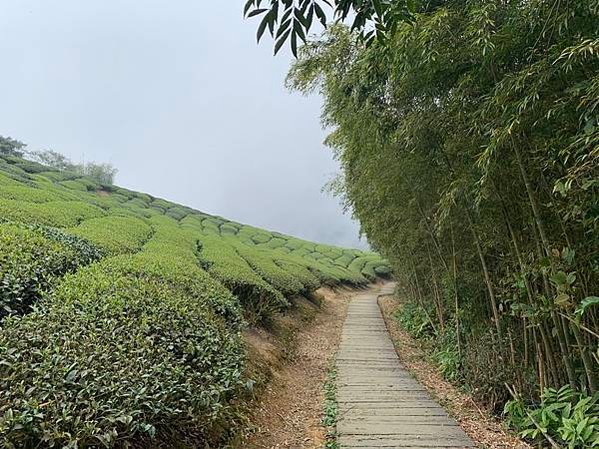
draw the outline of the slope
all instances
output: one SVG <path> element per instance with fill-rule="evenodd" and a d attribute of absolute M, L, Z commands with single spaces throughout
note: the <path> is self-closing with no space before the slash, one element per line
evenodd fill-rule
<path fill-rule="evenodd" d="M 96 183 L 92 179 L 56 170 L 19 158 L 4 156 L 0 158 L 0 417 L 0 441 L 4 447 L 119 447 L 188 436 L 207 444 L 217 440 L 237 417 L 233 403 L 253 383 L 246 375 L 246 354 L 240 332 L 247 321 L 260 322 L 285 309 L 295 295 L 308 295 L 321 285 L 363 285 L 377 276 L 389 276 L 389 266 L 377 254 L 313 243 L 213 216 L 142 193 Z"/>

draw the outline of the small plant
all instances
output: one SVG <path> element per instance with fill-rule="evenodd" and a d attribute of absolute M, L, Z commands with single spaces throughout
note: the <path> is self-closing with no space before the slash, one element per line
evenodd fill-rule
<path fill-rule="evenodd" d="M 535 407 L 528 406 L 520 399 L 515 399 L 506 403 L 504 411 L 509 425 L 517 430 L 521 436 L 534 442 L 552 441 L 571 449 L 594 447 L 599 446 L 599 393 L 592 396 L 586 396 L 573 390 L 567 385 L 558 390 L 551 388 L 545 389 L 542 395 L 540 404 Z"/>
<path fill-rule="evenodd" d="M 433 354 L 433 360 L 437 363 L 444 378 L 451 381 L 456 380 L 459 375 L 460 360 L 458 352 L 454 347 L 443 347 Z"/>
<path fill-rule="evenodd" d="M 325 395 L 324 416 L 323 414 L 322 424 L 327 430 L 325 445 L 325 449 L 337 449 L 338 447 L 336 428 L 338 413 L 338 407 L 336 395 L 337 391 L 336 382 L 337 373 L 333 361 L 327 372 L 327 379 L 324 386 Z"/>
<path fill-rule="evenodd" d="M 410 302 L 405 304 L 396 311 L 396 318 L 404 329 L 412 336 L 415 338 L 429 337 L 433 335 L 433 329 L 432 324 L 425 312 L 421 307 L 416 304 Z"/>

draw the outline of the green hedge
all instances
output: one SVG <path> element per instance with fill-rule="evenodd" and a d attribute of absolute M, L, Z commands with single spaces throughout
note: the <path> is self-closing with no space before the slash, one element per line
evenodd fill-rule
<path fill-rule="evenodd" d="M 1 304 L 14 311 L 28 314 L 5 317 L 0 328 L 0 447 L 31 449 L 41 447 L 83 448 L 144 446 L 152 436 L 179 434 L 192 435 L 205 447 L 216 447 L 218 432 L 236 419 L 231 399 L 239 399 L 245 352 L 240 334 L 245 316 L 262 320 L 288 305 L 287 298 L 313 290 L 324 284 L 363 284 L 367 280 L 360 272 L 383 274 L 386 264 L 376 255 L 354 251 L 351 262 L 344 251 L 225 220 L 146 195 L 111 186 L 98 192 L 83 178 L 74 179 L 16 158 L 0 159 L 0 256 Z M 174 441 L 164 440 L 151 444 L 168 447 Z"/>
<path fill-rule="evenodd" d="M 95 206 L 79 201 L 53 201 L 45 203 L 28 203 L 21 201 L 0 199 L 0 218 L 7 220 L 25 223 L 51 226 L 56 227 L 66 227 L 78 225 L 82 220 L 103 216 L 106 212 Z"/>
<path fill-rule="evenodd" d="M 235 225 L 232 223 L 225 223 L 220 226 L 220 234 L 224 236 L 229 235 L 229 236 L 236 235 L 239 231 L 239 227 Z"/>
<path fill-rule="evenodd" d="M 287 297 L 293 296 L 303 292 L 307 289 L 298 278 L 292 273 L 277 265 L 274 260 L 272 252 L 256 246 L 253 247 L 234 241 L 235 247 L 238 253 L 250 266 L 257 273 L 268 283 Z"/>
<path fill-rule="evenodd" d="M 168 260 L 149 254 L 141 256 L 122 256 L 93 265 L 65 278 L 42 303 L 39 309 L 20 319 L 7 318 L 0 334 L 0 395 L 0 443 L 7 448 L 67 447 L 74 448 L 123 446 L 127 443 L 137 443 L 163 431 L 212 435 L 230 412 L 229 403 L 240 387 L 243 358 L 243 347 L 239 332 L 212 307 L 216 294 L 221 296 L 221 302 L 231 302 L 230 294 L 206 275 L 195 280 L 178 272 L 172 277 Z"/>
<path fill-rule="evenodd" d="M 288 306 L 288 302 L 280 292 L 255 272 L 245 259 L 240 256 L 232 244 L 228 243 L 226 239 L 215 236 L 200 236 L 199 249 L 199 256 L 202 264 L 209 273 L 229 289 L 240 301 L 245 311 L 249 314 L 249 318 L 260 320 L 270 317 L 272 313 Z"/>
<path fill-rule="evenodd" d="M 258 244 L 265 244 L 269 242 L 272 238 L 273 237 L 269 234 L 265 232 L 258 232 L 251 236 L 251 240 L 255 243 Z"/>
<path fill-rule="evenodd" d="M 273 249 L 279 248 L 285 246 L 286 242 L 286 240 L 279 237 L 273 237 L 271 240 L 266 243 L 266 246 Z"/>
<path fill-rule="evenodd" d="M 152 234 L 152 228 L 143 220 L 135 217 L 119 216 L 113 215 L 84 221 L 81 225 L 67 229 L 70 233 L 86 239 L 92 242 L 109 254 L 114 255 L 139 251 Z"/>
<path fill-rule="evenodd" d="M 0 317 L 10 314 L 21 314 L 27 312 L 34 303 L 40 298 L 42 291 L 48 288 L 56 278 L 100 258 L 101 253 L 88 242 L 66 234 L 58 230 L 29 227 L 20 224 L 2 223 L 0 227 Z"/>

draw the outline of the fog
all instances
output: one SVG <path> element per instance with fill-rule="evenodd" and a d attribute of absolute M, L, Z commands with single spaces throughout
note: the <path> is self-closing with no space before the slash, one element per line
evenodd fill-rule
<path fill-rule="evenodd" d="M 117 184 L 245 223 L 322 242 L 359 247 L 358 225 L 342 212 L 337 200 L 321 192 L 322 187 L 339 169 L 322 142 L 326 134 L 319 122 L 321 99 L 316 96 L 307 98 L 285 90 L 283 82 L 292 59 L 289 53 L 273 57 L 271 43 L 255 44 L 256 22 L 242 20 L 243 1 L 161 0 L 57 0 L 4 0 L 0 5 L 0 52 L 4 66 L 0 74 L 0 134 L 25 141 L 31 149 L 53 149 L 69 156 L 73 161 L 112 162 L 119 170 Z"/>

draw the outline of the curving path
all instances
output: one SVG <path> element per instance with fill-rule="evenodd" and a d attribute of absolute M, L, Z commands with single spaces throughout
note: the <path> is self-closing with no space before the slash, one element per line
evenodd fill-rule
<path fill-rule="evenodd" d="M 371 291 L 355 296 L 349 306 L 348 314 L 343 328 L 341 342 L 337 358 L 338 439 L 340 448 L 437 448 L 452 448 L 475 447 L 473 443 L 458 424 L 429 395 L 402 365 L 398 358 L 377 303 L 378 296 L 392 293 L 394 284 L 385 284 L 378 293 Z"/>

